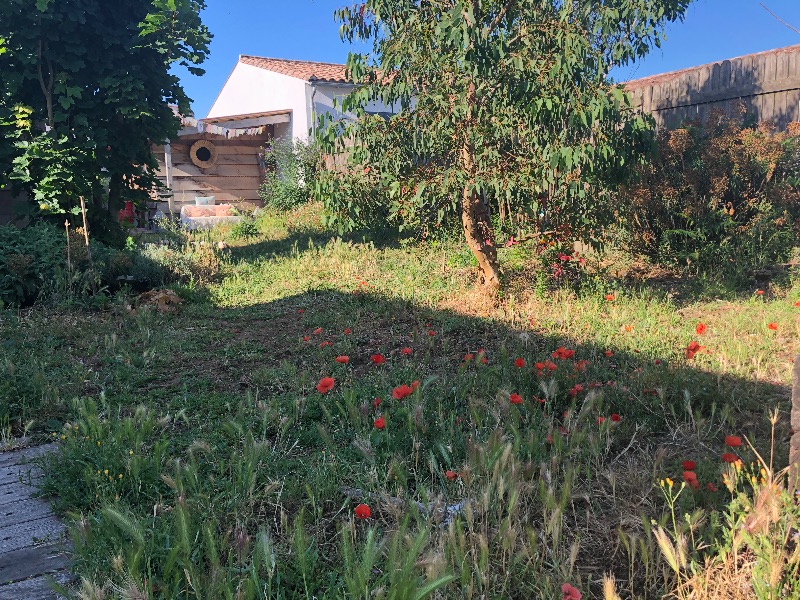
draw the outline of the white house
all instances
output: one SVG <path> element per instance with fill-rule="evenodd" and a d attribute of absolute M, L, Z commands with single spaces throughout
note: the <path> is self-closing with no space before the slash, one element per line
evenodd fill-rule
<path fill-rule="evenodd" d="M 251 127 L 273 124 L 275 138 L 290 138 L 306 140 L 317 124 L 319 115 L 326 113 L 341 117 L 341 112 L 334 108 L 334 99 L 340 103 L 356 86 L 345 77 L 345 65 L 317 62 L 266 58 L 242 54 L 203 122 L 224 127 Z M 390 113 L 394 111 L 378 102 L 367 107 L 368 112 L 379 113 Z"/>

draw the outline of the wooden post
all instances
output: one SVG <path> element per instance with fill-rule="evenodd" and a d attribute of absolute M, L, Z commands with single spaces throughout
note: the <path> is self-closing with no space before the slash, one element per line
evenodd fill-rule
<path fill-rule="evenodd" d="M 168 208 L 170 215 L 174 214 L 174 203 L 173 182 L 173 175 L 171 151 L 171 145 L 168 141 L 165 145 L 165 161 L 166 181 L 169 192 L 169 196 L 167 197 L 168 203 Z"/>
<path fill-rule="evenodd" d="M 65 220 L 66 241 L 67 245 L 67 263 L 68 273 L 72 274 L 71 273 L 71 252 L 70 247 L 69 224 L 69 220 Z"/>
<path fill-rule="evenodd" d="M 80 200 L 83 222 L 84 233 L 87 255 L 87 259 L 90 266 L 92 266 L 92 258 L 89 243 L 88 225 L 87 221 L 86 212 L 85 201 L 83 196 L 81 196 Z"/>
<path fill-rule="evenodd" d="M 797 493 L 800 489 L 800 354 L 794 360 L 792 395 L 791 418 L 790 424 L 792 433 L 790 441 L 789 462 L 789 490 Z"/>

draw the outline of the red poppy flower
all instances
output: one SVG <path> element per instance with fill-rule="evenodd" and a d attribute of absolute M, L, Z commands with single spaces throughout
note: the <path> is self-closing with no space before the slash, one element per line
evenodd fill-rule
<path fill-rule="evenodd" d="M 729 446 L 734 448 L 742 446 L 742 439 L 738 436 L 733 435 L 729 435 L 725 437 L 725 444 Z"/>
<path fill-rule="evenodd" d="M 373 408 L 377 409 L 381 404 L 382 403 L 382 399 L 380 397 L 376 397 L 373 401 L 372 406 L 373 404 Z"/>
<path fill-rule="evenodd" d="M 536 370 L 541 371 L 544 369 L 544 363 L 540 362 L 536 362 L 535 365 Z"/>
<path fill-rule="evenodd" d="M 609 357 L 613 357 L 614 355 L 613 351 L 612 351 L 609 349 L 608 349 L 604 351 L 605 356 Z"/>
<path fill-rule="evenodd" d="M 516 393 L 512 393 L 509 398 L 511 403 L 512 404 L 516 404 L 518 405 L 523 403 L 523 399 L 522 396 Z"/>
<path fill-rule="evenodd" d="M 317 384 L 316 388 L 319 393 L 324 394 L 330 391 L 334 386 L 335 382 L 334 378 L 330 377 L 323 377 Z"/>
<path fill-rule="evenodd" d="M 597 423 L 600 425 L 602 425 L 606 420 L 607 419 L 603 416 L 598 416 L 597 419 Z"/>
<path fill-rule="evenodd" d="M 699 335 L 703 335 L 706 331 L 707 328 L 705 324 L 701 322 L 697 324 L 696 329 L 696 334 Z"/>
<path fill-rule="evenodd" d="M 401 354 L 405 356 L 410 356 L 412 353 L 412 349 L 409 347 L 405 347 L 401 349 Z"/>
<path fill-rule="evenodd" d="M 321 334 L 323 330 L 322 329 L 321 327 L 317 327 L 312 333 L 315 335 L 317 335 Z"/>
<path fill-rule="evenodd" d="M 795 307 L 800 307 L 800 301 L 796 301 L 794 304 Z"/>
<path fill-rule="evenodd" d="M 544 363 L 544 367 L 550 371 L 554 371 L 558 368 L 556 364 L 551 361 L 547 360 Z"/>
<path fill-rule="evenodd" d="M 778 329 L 778 324 L 774 322 L 770 322 L 768 325 L 768 327 L 769 329 L 774 331 Z"/>
<path fill-rule="evenodd" d="M 302 339 L 304 342 L 308 342 L 310 340 L 310 336 L 306 335 L 302 337 Z"/>
<path fill-rule="evenodd" d="M 562 347 L 557 348 L 554 352 L 550 353 L 553 358 L 566 359 L 574 357 L 575 351 L 572 349 L 568 349 L 562 346 Z"/>
<path fill-rule="evenodd" d="M 419 380 L 414 380 L 411 384 L 410 388 L 411 386 L 412 391 L 415 391 L 419 386 Z"/>
<path fill-rule="evenodd" d="M 361 519 L 368 519 L 371 515 L 371 511 L 369 506 L 365 504 L 360 504 L 355 507 L 355 514 L 356 518 Z"/>
<path fill-rule="evenodd" d="M 348 335 L 352 333 L 351 329 L 349 328 L 347 328 L 343 330 L 343 335 Z"/>
<path fill-rule="evenodd" d="M 756 295 L 763 296 L 764 294 L 764 290 L 760 289 L 757 289 L 755 293 Z"/>
<path fill-rule="evenodd" d="M 562 600 L 581 600 L 582 596 L 579 590 L 568 583 L 564 583 L 561 588 L 562 594 Z"/>
<path fill-rule="evenodd" d="M 725 452 L 727 453 L 722 454 L 722 460 L 727 463 L 733 463 L 740 459 L 738 457 L 736 454 L 729 452 Z"/>
<path fill-rule="evenodd" d="M 613 413 L 610 418 L 611 418 L 611 421 L 617 423 L 621 421 L 622 419 L 620 415 L 616 413 Z"/>
<path fill-rule="evenodd" d="M 302 314 L 304 313 L 304 309 L 298 309 L 298 314 Z"/>
<path fill-rule="evenodd" d="M 413 393 L 412 388 L 405 384 L 394 388 L 392 394 L 393 398 L 397 400 L 401 400 Z"/>
<path fill-rule="evenodd" d="M 686 471 L 693 471 L 696 467 L 696 463 L 690 460 L 686 460 L 682 462 L 683 469 Z"/>
<path fill-rule="evenodd" d="M 705 346 L 701 346 L 697 341 L 691 341 L 688 345 L 685 351 L 685 357 L 688 359 L 694 359 L 695 355 L 705 349 Z"/>
<path fill-rule="evenodd" d="M 717 492 L 719 490 L 718 489 L 712 482 L 708 482 L 706 486 L 709 491 L 713 492 Z"/>
<path fill-rule="evenodd" d="M 526 361 L 522 358 L 516 358 L 514 362 L 514 366 L 521 369 L 525 367 L 526 365 Z"/>
<path fill-rule="evenodd" d="M 459 478 L 459 474 L 458 473 L 451 470 L 447 470 L 445 473 L 445 477 L 450 481 L 453 481 Z"/>
<path fill-rule="evenodd" d="M 436 335 L 436 332 L 433 330 L 429 330 L 428 333 L 428 335 L 432 337 Z"/>
<path fill-rule="evenodd" d="M 486 356 L 482 356 L 480 359 L 481 364 L 488 364 L 488 359 Z"/>
<path fill-rule="evenodd" d="M 324 341 L 320 343 L 319 346 L 321 348 L 328 346 L 332 346 L 334 344 L 330 341 Z"/>
<path fill-rule="evenodd" d="M 574 364 L 574 370 L 577 371 L 583 371 L 585 370 L 587 366 L 591 364 L 589 360 L 583 359 L 582 360 L 576 361 Z"/>
<path fill-rule="evenodd" d="M 463 358 L 464 363 L 465 362 L 468 362 L 474 359 L 475 355 L 471 353 L 467 353 Z"/>
<path fill-rule="evenodd" d="M 374 424 L 375 428 L 381 430 L 385 429 L 386 423 L 385 418 L 382 416 L 374 420 Z"/>
<path fill-rule="evenodd" d="M 342 364 L 348 364 L 349 362 L 349 357 L 345 355 L 341 355 L 336 357 L 336 362 Z"/>
<path fill-rule="evenodd" d="M 654 362 L 655 366 L 656 364 L 657 366 L 662 364 L 662 361 L 660 359 L 656 359 Z"/>
<path fill-rule="evenodd" d="M 683 476 L 684 480 L 688 482 L 697 480 L 697 476 L 695 472 L 691 470 L 687 470 L 683 472 Z"/>
<path fill-rule="evenodd" d="M 552 435 L 553 434 L 548 433 L 545 438 L 546 442 L 550 444 L 552 444 L 554 443 L 554 439 Z"/>
<path fill-rule="evenodd" d="M 580 384 L 575 384 L 569 391 L 569 395 L 573 397 L 576 397 L 578 393 L 584 390 L 584 387 Z"/>
<path fill-rule="evenodd" d="M 370 357 L 371 361 L 376 365 L 380 365 L 386 362 L 385 357 L 381 354 L 377 353 L 379 354 L 375 354 Z"/>
<path fill-rule="evenodd" d="M 612 294 L 608 294 L 605 296 L 605 300 L 608 301 L 613 301 L 614 299 L 614 295 Z"/>

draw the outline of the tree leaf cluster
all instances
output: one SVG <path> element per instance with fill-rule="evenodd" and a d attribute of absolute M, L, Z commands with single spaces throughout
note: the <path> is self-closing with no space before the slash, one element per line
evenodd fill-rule
<path fill-rule="evenodd" d="M 174 136 L 181 125 L 171 105 L 187 114 L 190 103 L 176 75 L 170 70 L 173 65 L 184 65 L 197 75 L 203 72 L 198 67 L 206 57 L 211 36 L 199 15 L 205 5 L 202 0 L 128 0 L 114 3 L 103 0 L 5 0 L 0 6 L 0 68 L 4 88 L 0 95 L 0 184 L 11 182 L 49 210 L 74 207 L 76 193 L 92 196 L 99 208 L 103 184 L 110 186 L 111 207 L 125 198 L 143 196 L 154 184 L 155 163 L 149 146 Z M 65 181 L 75 182 L 60 191 L 42 172 L 62 172 Z M 27 107 L 31 115 L 29 121 L 10 123 L 9 115 L 20 106 Z"/>

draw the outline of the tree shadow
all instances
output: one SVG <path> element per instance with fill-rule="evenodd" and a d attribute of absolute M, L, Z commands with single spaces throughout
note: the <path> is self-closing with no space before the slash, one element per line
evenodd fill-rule
<path fill-rule="evenodd" d="M 56 326 L 50 334 L 71 342 L 66 351 L 77 370 L 92 367 L 77 395 L 96 396 L 102 391 L 112 414 L 128 414 L 143 402 L 166 414 L 181 414 L 182 424 L 171 437 L 170 452 L 177 458 L 202 439 L 218 453 L 239 444 L 246 431 L 275 446 L 291 437 L 291 458 L 259 466 L 283 486 L 283 509 L 298 514 L 312 488 L 320 516 L 308 520 L 319 536 L 334 535 L 346 492 L 365 488 L 364 473 L 403 472 L 403 494 L 418 501 L 441 487 L 436 477 L 412 467 L 416 456 L 427 457 L 421 464 L 443 464 L 443 451 L 454 469 L 467 469 L 472 450 L 496 438 L 510 444 L 526 467 L 530 485 L 545 485 L 558 448 L 568 468 L 590 469 L 576 478 L 564 523 L 566 544 L 583 536 L 575 567 L 584 579 L 611 571 L 623 582 L 630 577 L 620 535 L 645 536 L 641 522 L 662 517 L 663 505 L 653 483 L 663 476 L 680 480 L 682 459 L 717 465 L 725 433 L 745 433 L 763 456 L 769 456 L 770 438 L 765 413 L 774 407 L 788 412 L 789 386 L 714 373 L 682 358 L 627 350 L 555 335 L 364 292 L 311 291 L 271 302 L 227 309 L 204 303 L 183 305 L 174 315 L 141 308 L 121 315 L 91 316 Z M 395 453 L 375 458 L 380 446 L 365 451 L 365 435 L 379 411 L 392 424 L 406 422 L 418 432 L 412 441 L 397 436 Z M 392 400 L 393 388 L 418 381 L 422 391 L 401 401 Z M 721 497 L 702 490 L 692 500 L 695 506 L 714 507 Z M 117 335 L 112 353 L 90 341 L 111 330 Z M 348 465 L 331 481 L 325 470 L 331 455 Z M 321 378 L 334 377 L 334 390 L 323 395 L 314 388 Z M 23 330 L 8 333 L 24 355 Z M 606 444 L 592 463 L 585 448 Z M 778 443 L 776 464 L 785 464 L 786 446 Z M 389 509 L 374 508 L 390 529 Z M 522 404 L 512 405 L 510 394 L 521 394 Z M 637 572 L 631 585 L 646 585 Z M 59 414 L 52 417 L 72 420 L 75 415 Z M 609 428 L 612 414 L 621 418 Z M 545 405 L 537 401 L 550 393 Z M 335 360 L 347 355 L 346 365 Z"/>

